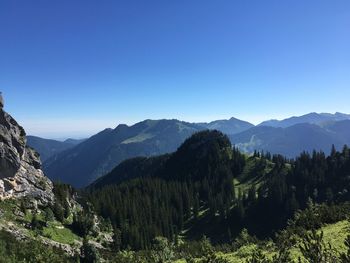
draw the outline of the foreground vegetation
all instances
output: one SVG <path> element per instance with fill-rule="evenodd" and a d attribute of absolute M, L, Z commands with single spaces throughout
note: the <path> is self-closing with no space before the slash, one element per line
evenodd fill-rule
<path fill-rule="evenodd" d="M 333 219 L 348 217 L 348 212 L 345 216 L 340 214 L 347 206 L 335 206 L 315 205 L 310 203 L 310 207 L 303 211 L 296 214 L 293 220 L 289 222 L 288 227 L 278 233 L 274 239 L 260 240 L 253 236 L 249 235 L 248 231 L 244 229 L 236 239 L 231 243 L 213 246 L 208 238 L 204 237 L 197 241 L 184 242 L 180 241 L 176 244 L 168 241 L 166 238 L 160 237 L 155 238 L 150 249 L 141 251 L 126 250 L 111 254 L 111 250 L 102 250 L 98 252 L 94 247 L 84 247 L 85 258 L 65 256 L 60 250 L 45 246 L 36 240 L 19 241 L 4 230 L 0 231 L 0 262 L 109 262 L 127 263 L 129 262 L 150 263 L 158 262 L 195 263 L 285 263 L 289 262 L 322 263 L 330 262 L 337 263 L 350 262 L 350 222 L 346 220 L 331 224 L 325 224 L 330 221 L 324 217 L 326 211 L 340 213 Z M 323 225 L 316 231 L 313 226 Z M 304 221 L 312 215 L 312 221 Z"/>
<path fill-rule="evenodd" d="M 332 223 L 325 223 L 330 221 L 349 217 L 349 205 L 334 206 L 320 205 L 315 205 L 310 203 L 308 208 L 295 214 L 294 219 L 289 221 L 287 228 L 284 229 L 277 233 L 273 239 L 260 240 L 254 236 L 251 236 L 245 228 L 233 242 L 219 245 L 213 245 L 208 238 L 204 237 L 197 241 L 178 242 L 178 244 L 170 242 L 165 238 L 158 237 L 154 240 L 150 249 L 136 252 L 128 250 L 119 252 L 114 256 L 109 258 L 110 262 L 165 262 L 190 263 L 194 262 L 203 263 L 290 263 L 296 262 L 313 263 L 325 263 L 329 262 L 338 263 L 350 262 L 350 222 L 347 220 L 343 220 Z M 335 216 L 331 219 L 324 216 L 330 213 L 335 213 Z M 315 229 L 316 226 L 320 226 L 319 228 Z"/>

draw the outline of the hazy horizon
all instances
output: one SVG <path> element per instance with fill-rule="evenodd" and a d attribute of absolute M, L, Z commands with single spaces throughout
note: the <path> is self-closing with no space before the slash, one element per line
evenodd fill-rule
<path fill-rule="evenodd" d="M 100 124 L 99 129 L 93 130 L 88 130 L 91 126 L 89 121 L 80 123 L 80 125 L 83 124 L 87 125 L 87 130 L 82 130 L 70 132 L 63 133 L 49 132 L 43 132 L 42 127 L 42 122 L 40 126 L 39 130 L 35 130 L 35 126 L 31 129 L 27 129 L 25 125 L 19 124 L 23 126 L 27 132 L 27 135 L 40 137 L 42 138 L 63 141 L 67 139 L 85 139 L 90 137 L 106 129 L 115 129 L 118 125 L 123 124 L 130 126 L 151 118 L 148 118 L 140 120 L 134 122 L 126 123 L 118 123 L 114 125 L 108 125 L 111 123 L 106 122 L 106 126 L 102 126 L 103 122 L 97 123 Z M 309 112 L 304 114 L 287 116 L 283 118 L 275 119 L 264 119 L 260 121 L 256 122 L 252 122 L 235 116 L 219 118 L 210 120 L 196 120 L 198 121 L 185 120 L 177 118 L 167 118 L 151 119 L 154 120 L 158 120 L 165 119 L 170 120 L 174 119 L 190 123 L 197 123 L 204 122 L 208 123 L 213 121 L 222 120 L 227 120 L 233 117 L 234 118 L 244 121 L 246 121 L 256 126 L 263 122 L 263 121 L 278 120 L 278 121 L 293 117 L 297 117 L 311 113 L 315 113 L 315 112 Z M 51 129 L 53 129 L 57 123 L 55 124 L 51 123 L 51 124 L 47 126 Z M 344 112 L 340 112 L 328 112 L 329 113 L 334 114 L 336 113 L 349 114 Z M 321 114 L 326 113 L 326 112 L 316 112 L 316 113 Z"/>

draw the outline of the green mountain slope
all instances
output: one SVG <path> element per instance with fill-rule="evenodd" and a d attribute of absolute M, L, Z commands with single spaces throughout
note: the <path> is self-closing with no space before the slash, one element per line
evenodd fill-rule
<path fill-rule="evenodd" d="M 312 152 L 314 150 L 321 150 L 329 153 L 332 145 L 335 145 L 338 150 L 345 144 L 350 144 L 350 138 L 349 134 L 350 120 L 345 121 L 330 123 L 324 127 L 309 123 L 298 124 L 285 128 L 278 128 L 266 126 L 257 126 L 241 133 L 230 136 L 231 142 L 244 152 L 252 153 L 256 150 L 261 151 L 268 151 L 275 154 L 281 154 L 288 157 L 293 158 L 304 151 Z"/>
<path fill-rule="evenodd" d="M 157 155 L 174 151 L 189 136 L 200 129 L 197 125 L 174 120 L 147 120 L 131 126 L 121 125 L 114 129 L 107 129 L 90 138 L 77 146 L 51 158 L 44 163 L 44 169 L 48 176 L 53 180 L 60 180 L 78 187 L 82 187 L 92 182 L 97 178 L 109 172 L 122 161 L 132 157 Z"/>
<path fill-rule="evenodd" d="M 229 135 L 232 134 L 236 134 L 244 131 L 249 129 L 250 128 L 254 127 L 254 125 L 248 122 L 237 119 L 232 117 L 233 118 L 231 118 L 227 120 L 218 120 L 207 123 L 199 123 L 197 124 L 207 129 L 214 130 L 218 130 L 224 133 Z"/>

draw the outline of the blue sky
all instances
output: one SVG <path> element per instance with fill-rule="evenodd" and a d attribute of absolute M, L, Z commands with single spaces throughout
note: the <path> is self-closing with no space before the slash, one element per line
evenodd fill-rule
<path fill-rule="evenodd" d="M 113 0 L 93 1 L 1 0 L 0 5 L 0 90 L 4 93 L 7 110 L 24 126 L 28 133 L 53 138 L 88 136 L 106 127 L 114 127 L 120 123 L 131 124 L 144 119 L 175 118 L 190 121 L 209 121 L 233 116 L 256 123 L 266 119 L 279 118 L 311 112 L 350 112 L 350 1 L 298 0 L 275 1 L 263 0 L 210 1 L 202 0 Z"/>

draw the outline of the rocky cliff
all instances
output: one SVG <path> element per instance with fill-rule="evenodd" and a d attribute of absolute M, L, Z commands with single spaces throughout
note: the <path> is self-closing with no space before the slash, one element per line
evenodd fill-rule
<path fill-rule="evenodd" d="M 12 198 L 29 197 L 34 198 L 39 204 L 44 205 L 53 202 L 54 196 L 52 190 L 52 182 L 46 177 L 41 169 L 41 163 L 39 155 L 32 149 L 26 146 L 26 135 L 24 129 L 8 114 L 0 106 L 0 199 Z"/>

